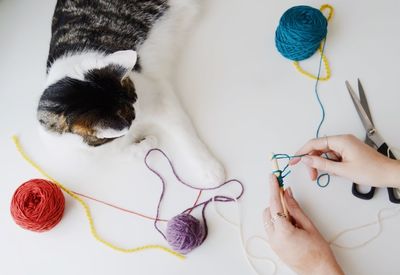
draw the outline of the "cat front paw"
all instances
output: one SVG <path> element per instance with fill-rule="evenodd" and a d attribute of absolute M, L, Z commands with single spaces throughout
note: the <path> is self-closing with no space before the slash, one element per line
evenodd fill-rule
<path fill-rule="evenodd" d="M 211 187 L 215 187 L 223 183 L 226 179 L 226 175 L 225 170 L 222 164 L 218 161 L 214 159 L 210 159 L 210 160 L 204 162 L 202 170 L 203 172 L 202 179 L 202 183 L 203 187 L 209 188 Z"/>
<path fill-rule="evenodd" d="M 157 147 L 158 145 L 158 139 L 154 136 L 147 136 L 138 140 L 137 140 L 129 145 L 129 154 L 134 158 L 139 159 L 143 159 L 149 150 Z"/>

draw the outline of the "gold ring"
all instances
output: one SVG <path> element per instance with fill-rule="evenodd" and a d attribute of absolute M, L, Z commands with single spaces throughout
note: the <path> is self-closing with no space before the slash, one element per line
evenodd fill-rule
<path fill-rule="evenodd" d="M 285 218 L 285 219 L 289 217 L 284 213 L 278 212 L 271 218 L 271 222 L 274 224 L 279 218 Z"/>

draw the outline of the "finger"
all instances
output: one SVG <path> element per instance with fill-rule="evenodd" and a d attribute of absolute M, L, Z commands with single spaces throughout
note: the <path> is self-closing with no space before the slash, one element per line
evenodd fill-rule
<path fill-rule="evenodd" d="M 293 158 L 289 160 L 288 164 L 291 166 L 295 165 L 300 162 L 301 158 L 299 157 L 295 157 L 297 158 Z"/>
<path fill-rule="evenodd" d="M 317 169 L 313 168 L 309 166 L 306 166 L 306 167 L 308 171 L 309 176 L 312 181 L 315 181 L 316 180 L 318 176 L 318 172 Z"/>
<path fill-rule="evenodd" d="M 271 182 L 270 187 L 271 191 L 270 200 L 270 211 L 273 221 L 274 225 L 274 229 L 277 229 L 282 228 L 287 226 L 291 226 L 290 222 L 284 217 L 279 216 L 279 215 L 284 213 L 284 209 L 282 204 L 283 202 L 281 198 L 281 189 L 279 186 L 278 180 L 277 180 L 276 176 L 272 174 L 271 177 Z"/>
<path fill-rule="evenodd" d="M 308 172 L 309 176 L 312 181 L 314 181 L 316 180 L 318 176 L 318 172 L 317 169 L 314 168 L 309 166 L 306 166 L 306 168 Z M 295 165 L 302 160 L 300 159 L 305 156 L 301 156 L 303 157 L 297 157 L 292 159 L 289 161 L 289 165 Z M 315 150 L 306 155 L 312 155 L 319 156 L 323 153 L 320 151 L 315 151 Z"/>
<path fill-rule="evenodd" d="M 316 180 L 318 176 L 318 172 L 317 169 L 309 166 L 306 166 L 311 180 L 314 181 Z M 313 156 L 319 156 L 323 153 L 320 151 L 314 151 L 316 150 L 313 151 L 308 155 Z"/>
<path fill-rule="evenodd" d="M 317 150 L 313 150 L 311 151 L 306 154 L 300 154 L 302 155 L 295 154 L 293 158 L 289 160 L 289 165 L 295 165 L 301 161 L 301 158 L 305 156 L 306 155 L 316 155 L 318 156 L 323 154 L 324 152 Z"/>
<path fill-rule="evenodd" d="M 328 137 L 324 137 L 313 139 L 312 139 L 305 144 L 301 149 L 296 152 L 296 156 L 297 155 L 307 154 L 314 150 L 323 152 L 327 152 L 331 150 L 338 152 L 342 151 L 343 143 L 342 145 L 343 136 L 330 136 Z"/>
<path fill-rule="evenodd" d="M 267 207 L 263 212 L 263 217 L 264 227 L 266 232 L 268 236 L 269 237 L 274 231 L 274 226 L 271 220 L 272 218 L 269 206 L 268 209 Z"/>
<path fill-rule="evenodd" d="M 300 207 L 296 200 L 294 199 L 292 191 L 290 187 L 284 191 L 286 192 L 284 196 L 288 211 L 290 215 L 295 221 L 298 226 L 303 229 L 309 232 L 315 230 L 316 230 L 315 227 L 311 221 L 303 211 Z"/>
<path fill-rule="evenodd" d="M 341 162 L 338 162 L 330 160 L 317 156 L 306 156 L 302 158 L 302 163 L 312 168 L 330 173 L 334 173 L 336 174 L 338 173 L 336 172 L 341 170 L 343 165 Z"/>
<path fill-rule="evenodd" d="M 279 184 L 277 178 L 274 174 L 271 174 L 270 179 L 270 210 L 272 214 L 273 215 L 274 215 L 279 212 L 282 213 L 283 213 L 283 208 L 281 199 L 280 190 Z"/>

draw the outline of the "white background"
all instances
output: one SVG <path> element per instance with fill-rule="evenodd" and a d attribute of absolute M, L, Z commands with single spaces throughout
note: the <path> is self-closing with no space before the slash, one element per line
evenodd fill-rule
<path fill-rule="evenodd" d="M 77 155 L 43 145 L 38 136 L 35 118 L 35 110 L 45 79 L 45 66 L 50 36 L 50 27 L 55 1 L 4 1 L 0 2 L 0 220 L 0 274 L 252 274 L 241 249 L 238 231 L 220 219 L 211 208 L 207 211 L 209 223 L 209 238 L 183 262 L 160 251 L 150 251 L 134 254 L 122 254 L 111 250 L 92 239 L 82 208 L 68 197 L 66 211 L 61 223 L 49 232 L 40 234 L 23 230 L 14 223 L 9 213 L 10 200 L 15 189 L 26 180 L 41 176 L 21 159 L 11 141 L 11 135 L 17 132 L 30 155 L 60 181 L 73 189 L 119 205 L 153 215 L 161 184 L 144 168 L 142 162 L 110 154 Z M 267 204 L 268 192 L 267 180 L 270 167 L 267 158 L 270 151 L 292 153 L 314 134 L 320 118 L 320 111 L 313 93 L 314 82 L 297 73 L 290 62 L 278 54 L 274 45 L 274 32 L 280 17 L 285 10 L 296 4 L 306 4 L 318 7 L 325 2 L 313 1 L 228 0 L 209 0 L 204 2 L 204 11 L 186 46 L 177 74 L 179 95 L 201 136 L 218 158 L 224 163 L 229 177 L 241 178 L 247 189 L 242 204 L 245 237 L 263 233 L 261 213 Z M 376 1 L 331 1 L 335 9 L 335 15 L 330 24 L 326 52 L 332 68 L 332 79 L 320 85 L 321 97 L 326 107 L 327 119 L 322 129 L 321 135 L 352 133 L 362 138 L 364 134 L 362 126 L 344 85 L 347 78 L 355 87 L 357 76 L 363 81 L 375 124 L 390 146 L 400 146 L 397 110 L 399 106 L 398 65 L 400 61 L 399 14 L 400 3 L 396 0 Z M 371 201 L 362 201 L 352 196 L 349 181 L 334 177 L 329 187 L 321 189 L 308 179 L 305 169 L 301 165 L 295 168 L 287 180 L 295 195 L 326 238 L 330 238 L 343 229 L 372 221 L 380 208 L 391 206 L 386 190 L 380 189 Z M 347 274 L 398 274 L 400 218 L 384 221 L 382 236 L 366 247 L 351 251 L 335 249 L 335 254 Z M 89 202 L 100 234 L 108 240 L 125 247 L 131 247 L 150 243 L 165 244 L 164 240 L 153 229 L 151 222 Z M 171 181 L 163 209 L 163 216 L 169 217 L 188 206 L 196 195 Z M 377 228 L 350 235 L 342 243 L 355 244 L 371 236 Z M 253 243 L 252 252 L 274 257 L 270 249 L 262 243 Z M 262 274 L 270 274 L 269 264 L 262 261 L 255 261 L 256 266 Z M 314 57 L 305 63 L 305 67 L 316 72 L 318 58 Z M 220 208 L 227 215 L 234 219 L 235 207 L 231 205 Z M 291 274 L 280 262 L 278 268 L 279 274 Z"/>

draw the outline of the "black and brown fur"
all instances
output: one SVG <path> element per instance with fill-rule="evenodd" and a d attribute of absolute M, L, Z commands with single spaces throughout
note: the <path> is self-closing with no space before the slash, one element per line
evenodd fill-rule
<path fill-rule="evenodd" d="M 101 52 L 110 53 L 122 50 L 137 50 L 146 39 L 155 22 L 168 10 L 168 0 L 58 0 L 52 22 L 52 36 L 50 44 L 50 49 L 47 64 L 48 69 L 55 60 L 67 53 L 76 52 L 82 52 L 86 50 L 96 50 Z"/>
<path fill-rule="evenodd" d="M 80 135 L 86 143 L 92 146 L 99 146 L 114 139 L 111 138 L 98 138 L 95 134 L 95 126 L 108 127 L 112 129 L 119 130 L 130 126 L 135 117 L 135 112 L 133 105 L 137 99 L 134 85 L 128 77 L 124 78 L 127 69 L 113 63 L 103 68 L 95 69 L 86 72 L 83 80 L 65 77 L 46 88 L 39 101 L 37 116 L 39 121 L 47 130 L 57 133 L 72 133 Z M 153 25 L 168 9 L 168 0 L 115 0 L 111 1 L 99 0 L 58 0 L 56 6 L 52 24 L 52 34 L 47 64 L 47 71 L 49 72 L 53 63 L 58 59 L 63 56 L 83 53 L 87 51 L 96 51 L 107 54 L 122 50 L 137 50 L 146 39 Z M 135 69 L 140 71 L 140 66 L 137 62 Z"/>
<path fill-rule="evenodd" d="M 49 130 L 60 134 L 65 133 L 72 133 L 77 134 L 83 137 L 86 143 L 92 146 L 97 146 L 106 143 L 112 139 L 100 139 L 96 137 L 94 128 L 99 126 L 120 130 L 130 126 L 135 117 L 135 112 L 133 106 L 137 98 L 134 86 L 132 82 L 129 78 L 122 78 L 126 70 L 116 65 L 110 65 L 101 69 L 94 69 L 86 73 L 83 81 L 66 77 L 57 82 L 46 89 L 40 99 L 38 110 L 38 116 L 39 122 Z"/>

